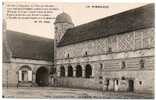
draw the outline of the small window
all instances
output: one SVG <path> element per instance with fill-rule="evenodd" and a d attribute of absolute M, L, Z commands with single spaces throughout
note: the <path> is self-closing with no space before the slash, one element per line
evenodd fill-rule
<path fill-rule="evenodd" d="M 127 66 L 126 65 L 125 61 L 122 61 L 121 65 L 121 69 L 123 69 Z"/>
<path fill-rule="evenodd" d="M 108 53 L 111 53 L 112 52 L 112 48 L 110 46 L 108 49 Z"/>
<path fill-rule="evenodd" d="M 144 68 L 144 60 L 142 58 L 140 61 L 140 65 L 141 69 Z"/>
<path fill-rule="evenodd" d="M 125 77 L 120 78 L 123 80 L 125 80 Z"/>
<path fill-rule="evenodd" d="M 99 79 L 103 79 L 103 77 L 101 76 L 99 76 Z"/>
<path fill-rule="evenodd" d="M 85 55 L 86 57 L 88 54 L 86 50 Z"/>
<path fill-rule="evenodd" d="M 139 81 L 139 84 L 142 85 L 142 81 Z"/>
<path fill-rule="evenodd" d="M 103 84 L 103 82 L 101 81 L 99 81 L 99 84 Z"/>
<path fill-rule="evenodd" d="M 68 59 L 70 57 L 68 52 L 67 57 Z"/>
<path fill-rule="evenodd" d="M 104 69 L 103 68 L 103 64 L 101 62 L 100 66 L 100 70 Z"/>
<path fill-rule="evenodd" d="M 118 81 L 117 79 L 116 82 L 117 86 L 119 82 Z"/>
<path fill-rule="evenodd" d="M 107 87 L 109 84 L 109 79 L 107 79 L 106 81 Z"/>

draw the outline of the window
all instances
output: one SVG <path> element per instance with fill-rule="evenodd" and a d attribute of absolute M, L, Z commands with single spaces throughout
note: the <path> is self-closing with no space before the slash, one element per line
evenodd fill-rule
<path fill-rule="evenodd" d="M 121 69 L 123 69 L 127 66 L 126 65 L 125 61 L 122 61 L 121 65 Z"/>
<path fill-rule="evenodd" d="M 69 58 L 69 52 L 67 55 L 67 58 Z"/>
<path fill-rule="evenodd" d="M 88 54 L 86 50 L 85 55 L 86 57 Z"/>
<path fill-rule="evenodd" d="M 101 81 L 99 81 L 99 84 L 103 84 L 103 82 Z"/>
<path fill-rule="evenodd" d="M 142 81 L 139 81 L 139 84 L 142 85 Z"/>
<path fill-rule="evenodd" d="M 101 76 L 99 76 L 99 79 L 103 79 L 103 77 Z"/>
<path fill-rule="evenodd" d="M 144 68 L 144 60 L 142 58 L 140 61 L 140 65 L 141 69 Z"/>
<path fill-rule="evenodd" d="M 108 49 L 108 53 L 111 53 L 112 52 L 112 48 L 110 46 Z"/>
<path fill-rule="evenodd" d="M 116 82 L 117 86 L 119 82 L 118 81 L 117 79 Z"/>
<path fill-rule="evenodd" d="M 100 66 L 100 70 L 104 69 L 103 68 L 103 64 L 101 62 Z"/>
<path fill-rule="evenodd" d="M 109 79 L 106 80 L 106 84 L 108 87 L 109 83 Z"/>
<path fill-rule="evenodd" d="M 125 80 L 125 77 L 120 78 L 123 80 Z"/>

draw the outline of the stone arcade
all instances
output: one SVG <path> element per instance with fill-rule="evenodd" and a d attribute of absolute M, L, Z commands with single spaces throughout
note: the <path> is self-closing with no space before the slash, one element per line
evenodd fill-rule
<path fill-rule="evenodd" d="M 49 85 L 53 86 L 64 87 L 81 88 L 98 89 L 106 91 L 122 91 L 149 92 L 154 92 L 154 4 L 149 4 L 144 6 L 104 18 L 75 27 L 70 16 L 64 12 L 57 16 L 54 24 L 55 26 L 55 39 L 53 40 L 42 38 L 36 37 L 7 30 L 3 29 L 6 34 L 2 36 L 4 40 L 3 45 L 3 85 L 6 86 L 17 86 L 15 85 L 23 86 L 27 85 L 32 86 L 45 86 Z"/>

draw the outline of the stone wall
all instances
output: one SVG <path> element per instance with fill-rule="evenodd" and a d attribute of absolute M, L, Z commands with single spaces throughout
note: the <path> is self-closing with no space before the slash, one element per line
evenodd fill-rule
<path fill-rule="evenodd" d="M 55 59 L 63 59 L 67 58 L 68 53 L 69 55 L 69 57 L 80 57 L 85 56 L 85 52 L 87 52 L 88 55 L 97 55 L 104 54 L 108 53 L 108 49 L 111 48 L 111 52 L 118 52 L 134 50 L 146 48 L 149 48 L 154 47 L 154 28 L 147 28 L 149 29 L 144 29 L 131 32 L 117 35 L 111 36 L 108 37 L 95 40 L 86 41 L 79 43 L 66 46 L 60 47 L 57 48 L 57 58 Z"/>
<path fill-rule="evenodd" d="M 113 81 L 114 79 L 118 79 L 119 82 L 118 91 L 128 91 L 128 85 L 127 81 L 123 86 L 123 81 L 126 81 L 129 79 L 133 79 L 134 81 L 134 90 L 135 92 L 150 93 L 154 93 L 154 71 L 148 70 L 144 70 L 140 71 L 119 71 L 107 72 L 103 73 L 103 77 L 102 79 L 94 78 L 87 79 L 85 78 L 77 78 L 75 77 L 71 78 L 67 77 L 61 78 L 57 78 L 57 86 L 61 87 L 65 87 L 80 88 L 97 89 L 106 91 L 105 87 L 106 79 L 109 79 Z M 113 86 L 109 86 L 109 89 L 112 90 L 113 90 Z M 124 80 L 122 80 L 122 76 L 123 77 L 127 78 Z M 127 84 L 127 88 L 125 85 L 125 84 Z"/>
<path fill-rule="evenodd" d="M 114 88 L 114 81 L 118 80 L 119 84 L 116 91 L 128 91 L 129 89 L 129 83 L 128 83 L 131 79 L 134 83 L 134 91 L 139 92 L 146 92 L 150 93 L 154 91 L 154 28 L 150 28 L 146 29 L 138 30 L 137 31 L 121 34 L 116 35 L 105 38 L 95 40 L 85 41 L 84 42 L 66 46 L 57 48 L 57 53 L 56 64 L 58 79 L 58 83 L 60 86 L 73 87 L 84 88 L 101 89 L 106 90 L 106 84 L 107 84 L 106 80 L 109 79 L 110 81 L 110 85 L 108 86 L 108 90 L 113 90 Z M 85 73 L 85 68 L 87 64 L 91 65 L 92 69 L 92 77 L 88 79 L 84 77 Z M 81 65 L 83 71 L 82 72 L 82 77 L 80 78 L 76 77 L 75 74 L 75 69 L 77 65 Z M 70 65 L 74 68 L 73 73 L 74 73 L 73 77 L 68 77 L 67 74 L 68 66 Z M 60 66 L 64 66 L 65 67 L 66 75 L 65 77 L 60 77 Z M 125 67 L 123 69 L 122 66 L 123 61 L 125 63 Z M 108 52 L 108 50 L 110 47 L 112 51 Z M 150 78 L 144 78 L 148 76 Z M 87 55 L 84 53 L 87 52 Z M 143 61 L 143 65 L 142 67 L 142 63 Z M 124 79 L 121 78 L 126 78 Z"/>
<path fill-rule="evenodd" d="M 146 56 L 138 57 L 118 59 L 101 60 L 97 60 L 92 62 L 86 62 L 72 63 L 72 61 L 71 59 L 71 63 L 63 63 L 62 61 L 62 64 L 65 68 L 66 72 L 66 76 L 64 77 L 60 77 L 60 75 L 58 75 L 58 83 L 56 83 L 60 86 L 80 88 L 103 89 L 105 87 L 105 83 L 106 79 L 109 79 L 113 81 L 115 79 L 116 79 L 121 83 L 123 82 L 122 77 L 126 78 L 125 82 L 126 80 L 127 82 L 129 78 L 130 79 L 134 80 L 134 91 L 141 92 L 150 92 L 150 93 L 154 91 L 153 89 L 154 87 L 154 57 L 152 56 Z M 82 72 L 83 74 L 81 78 L 77 78 L 74 74 L 73 77 L 68 77 L 67 74 L 68 73 L 67 69 L 68 65 L 70 65 L 72 66 L 74 70 L 73 71 L 75 71 L 75 68 L 77 64 L 81 65 L 83 70 Z M 86 64 L 90 64 L 92 67 L 92 77 L 90 78 L 89 79 L 84 77 L 85 69 L 84 71 Z M 119 85 L 119 90 L 124 91 L 128 91 L 128 88 L 124 89 L 122 88 L 126 86 Z M 121 65 L 122 61 L 125 61 L 126 66 L 122 70 Z M 140 64 L 140 60 L 143 59 L 144 61 L 144 67 L 142 68 Z M 58 65 L 57 68 L 57 73 L 60 74 L 60 65 Z M 102 63 L 103 67 L 101 69 L 101 65 Z M 113 89 L 113 86 L 111 86 L 109 87 Z M 127 84 L 128 86 L 128 83 L 124 83 Z M 145 77 L 149 76 L 148 77 L 148 78 Z M 72 72 L 74 73 L 76 72 Z"/>

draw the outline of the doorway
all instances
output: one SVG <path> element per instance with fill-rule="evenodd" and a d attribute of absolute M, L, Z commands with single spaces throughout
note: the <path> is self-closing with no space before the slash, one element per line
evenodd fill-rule
<path fill-rule="evenodd" d="M 48 86 L 49 82 L 49 78 L 48 69 L 44 67 L 41 67 L 37 70 L 36 75 L 36 82 L 38 85 L 39 86 Z"/>
<path fill-rule="evenodd" d="M 129 85 L 129 91 L 132 92 L 134 91 L 134 81 L 132 80 L 130 80 L 128 81 Z"/>

